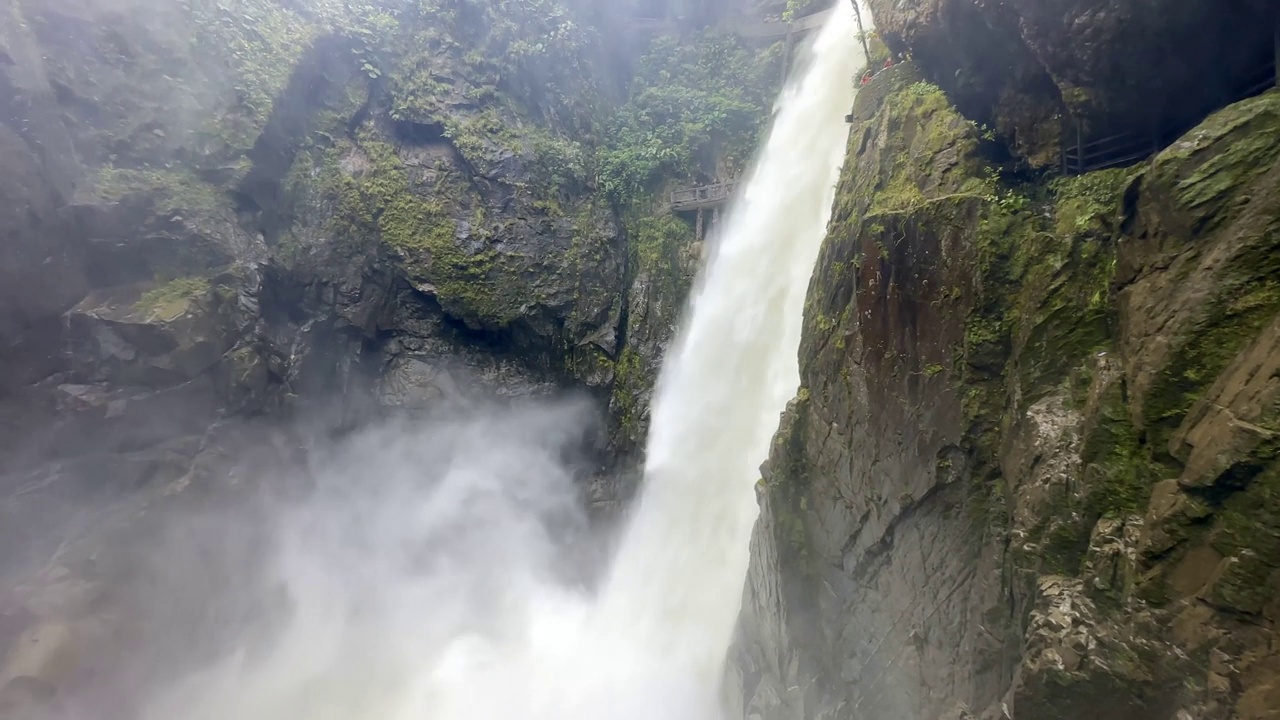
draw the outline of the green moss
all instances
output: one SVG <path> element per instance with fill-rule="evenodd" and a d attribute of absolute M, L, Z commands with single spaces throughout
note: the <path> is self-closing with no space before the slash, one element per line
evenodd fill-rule
<path fill-rule="evenodd" d="M 1128 176 L 1126 171 L 1098 173 L 1054 183 L 1051 188 L 1008 186 L 980 161 L 978 129 L 959 118 L 940 91 L 919 82 L 886 95 L 876 121 L 902 149 L 880 148 L 892 164 L 872 189 L 865 214 L 837 202 L 836 222 L 862 223 L 863 230 L 890 238 L 896 233 L 941 233 L 967 227 L 974 283 L 961 346 L 958 379 L 969 431 L 965 442 L 976 457 L 971 507 L 982 510 L 978 519 L 986 528 L 1001 527 L 1005 510 L 999 460 L 1011 412 L 1017 412 L 1059 386 L 1094 353 L 1108 347 L 1114 322 L 1112 285 L 1116 269 L 1115 234 L 1121 194 Z M 1055 572 L 1078 574 L 1094 523 L 1099 517 L 1132 512 L 1144 503 L 1150 491 L 1151 470 L 1120 402 L 1108 408 L 1114 413 L 1092 435 L 1089 460 L 1097 477 L 1085 507 L 1075 508 L 1075 520 L 1047 523 L 1040 531 L 1041 556 L 1026 559 Z"/>
<path fill-rule="evenodd" d="M 354 241 L 363 233 L 373 232 L 402 258 L 407 271 L 431 284 L 442 307 L 452 315 L 478 327 L 503 328 L 521 314 L 523 306 L 534 298 L 526 285 L 503 271 L 502 260 L 497 251 L 483 246 L 464 248 L 458 238 L 459 222 L 448 213 L 460 203 L 462 190 L 447 178 L 434 188 L 416 188 L 392 145 L 367 138 L 358 145 L 372 166 L 359 176 L 350 177 L 338 171 L 333 183 L 338 197 L 335 232 Z M 473 234 L 484 236 L 484 227 L 472 227 Z"/>
<path fill-rule="evenodd" d="M 1014 319 L 1021 389 L 1027 402 L 1032 402 L 1057 385 L 1089 355 L 1109 346 L 1115 318 L 1112 291 L 1117 262 L 1115 237 L 1120 196 L 1130 176 L 1126 171 L 1104 171 L 1053 182 L 1051 189 L 1054 201 L 1050 233 L 1037 224 L 1023 226 L 1022 235 L 1013 251 L 1009 267 L 1012 279 L 1020 289 L 1010 316 Z"/>
<path fill-rule="evenodd" d="M 227 201 L 219 188 L 202 181 L 190 172 L 178 170 L 154 169 L 121 169 L 108 166 L 99 169 L 95 181 L 95 189 L 99 197 L 110 202 L 116 202 L 131 196 L 142 195 L 157 201 L 157 209 L 164 214 L 187 212 L 212 213 L 226 207 Z"/>
<path fill-rule="evenodd" d="M 1144 513 L 1149 500 L 1152 486 L 1159 477 L 1159 469 L 1151 461 L 1139 433 L 1129 419 L 1122 383 L 1116 382 L 1111 385 L 1100 400 L 1094 426 L 1089 429 L 1082 451 L 1082 461 L 1085 467 L 1087 486 L 1086 512 L 1091 521 L 1103 517 L 1120 517 Z"/>
<path fill-rule="evenodd" d="M 482 167 L 486 157 L 504 152 L 513 153 L 518 150 L 519 137 L 512 126 L 499 113 L 496 107 L 488 106 L 479 113 L 461 118 L 449 117 L 445 124 L 445 134 L 463 157 L 474 166 Z"/>
<path fill-rule="evenodd" d="M 1211 536 L 1212 546 L 1221 554 L 1232 559 L 1223 575 L 1213 587 L 1214 601 L 1246 613 L 1259 613 L 1272 602 L 1280 585 L 1280 464 L 1275 463 L 1273 457 L 1269 468 L 1254 480 L 1245 491 L 1232 495 L 1220 512 Z"/>
<path fill-rule="evenodd" d="M 1091 231 L 1109 230 L 1112 224 L 1110 220 L 1119 213 L 1120 199 L 1125 187 L 1132 179 L 1134 172 L 1128 169 L 1113 169 L 1060 178 L 1050 184 L 1055 200 L 1055 231 L 1058 236 L 1065 237 L 1087 233 Z"/>
<path fill-rule="evenodd" d="M 1261 240 L 1230 260 L 1215 286 L 1215 294 L 1204 306 L 1193 326 L 1184 333 L 1149 393 L 1145 413 L 1151 428 L 1154 446 L 1162 449 L 1193 403 L 1203 395 L 1230 361 L 1280 313 L 1280 222 L 1275 222 Z"/>
<path fill-rule="evenodd" d="M 994 200 L 998 198 L 994 184 L 979 172 L 976 157 L 978 142 L 971 125 L 956 112 L 943 92 L 935 86 L 919 82 L 886 95 L 881 109 L 889 132 L 902 134 L 892 136 L 897 146 L 884 152 L 893 160 L 886 176 L 869 191 L 865 218 L 880 223 L 893 216 L 921 214 L 931 217 L 953 213 L 953 206 L 967 202 Z M 944 156 L 960 158 L 955 165 L 937 165 L 938 158 Z M 851 181 L 857 163 L 846 163 L 845 170 Z M 845 213 L 836 212 L 838 217 L 849 213 L 854 208 L 845 208 Z M 855 200 L 864 193 L 860 192 L 849 198 Z"/>
<path fill-rule="evenodd" d="M 650 371 L 646 367 L 643 359 L 633 348 L 625 347 L 614 365 L 614 381 L 610 399 L 610 408 L 623 439 L 628 444 L 637 442 L 643 438 L 646 422 L 642 412 L 642 398 L 647 397 L 651 387 L 652 380 Z"/>
<path fill-rule="evenodd" d="M 1075 115 L 1084 115 L 1092 110 L 1096 100 L 1094 93 L 1087 89 L 1076 86 L 1060 85 L 1060 89 L 1064 103 Z"/>
<path fill-rule="evenodd" d="M 1271 92 L 1233 105 L 1211 116 L 1191 134 L 1158 155 L 1150 171 L 1153 184 L 1173 190 L 1181 212 L 1187 212 L 1199 233 L 1208 232 L 1230 221 L 1243 207 L 1231 204 L 1241 188 L 1247 186 L 1270 169 L 1280 154 L 1280 93 Z"/>
<path fill-rule="evenodd" d="M 1072 517 L 1068 508 L 1054 507 L 1057 518 L 1048 528 L 1040 530 L 1040 540 L 1036 557 L 1024 559 L 1028 565 L 1036 567 L 1043 573 L 1076 576 L 1080 574 L 1088 548 L 1092 529 L 1094 522 L 1078 517 Z"/>
<path fill-rule="evenodd" d="M 173 320 L 186 312 L 193 301 L 208 294 L 211 288 L 209 280 L 205 278 L 189 277 L 175 279 L 151 289 L 142 294 L 134 304 L 133 311 L 146 317 L 148 322 Z"/>

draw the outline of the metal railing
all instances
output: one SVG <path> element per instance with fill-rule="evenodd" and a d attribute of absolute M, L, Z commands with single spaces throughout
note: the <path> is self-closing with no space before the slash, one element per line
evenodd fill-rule
<path fill-rule="evenodd" d="M 1064 126 L 1064 137 L 1074 137 L 1074 143 L 1064 140 L 1060 166 L 1061 172 L 1066 175 L 1076 175 L 1098 170 L 1128 166 L 1139 162 L 1155 154 L 1190 130 L 1202 120 L 1189 123 L 1171 124 L 1145 132 L 1121 132 L 1093 138 L 1087 137 L 1080 125 L 1073 127 Z M 1274 58 L 1245 81 L 1223 106 L 1253 97 L 1280 85 L 1280 71 Z M 1280 36 L 1277 41 L 1280 56 Z"/>
<path fill-rule="evenodd" d="M 736 186 L 736 182 L 723 182 L 702 186 L 676 189 L 670 193 L 670 203 L 673 211 L 686 211 L 712 207 L 726 203 L 731 197 Z"/>
<path fill-rule="evenodd" d="M 1121 133 L 1083 143 L 1082 133 L 1077 132 L 1077 140 L 1074 146 L 1064 149 L 1062 160 L 1062 172 L 1069 175 L 1078 174 L 1114 167 L 1120 167 L 1137 162 L 1157 152 L 1160 148 L 1159 135 L 1154 132 L 1149 134 L 1133 133 Z"/>

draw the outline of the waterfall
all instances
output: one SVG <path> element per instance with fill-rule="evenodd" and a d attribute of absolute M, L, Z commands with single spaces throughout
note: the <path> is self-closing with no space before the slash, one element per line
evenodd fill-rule
<path fill-rule="evenodd" d="M 855 73 L 865 61 L 855 41 L 853 9 L 842 1 L 811 47 L 800 76 L 785 89 L 771 134 L 739 198 L 731 207 L 679 337 L 666 360 L 656 391 L 643 492 L 599 607 L 601 632 L 615 636 L 614 642 L 636 646 L 711 683 L 718 678 L 739 609 L 751 531 L 758 512 L 753 489 L 783 409 L 799 388 L 798 353 L 803 303 L 829 217 L 849 130 L 843 118 L 853 103 Z"/>
<path fill-rule="evenodd" d="M 754 487 L 780 415 L 800 384 L 797 358 L 804 299 L 832 205 L 848 132 L 844 119 L 855 94 L 854 75 L 862 62 L 852 9 L 841 0 L 782 95 L 769 140 L 712 241 L 713 249 L 657 386 L 643 489 L 609 573 L 596 596 L 565 585 L 549 570 L 556 543 L 548 528 L 573 515 L 573 481 L 556 448 L 575 424 L 563 409 L 503 411 L 480 421 L 447 421 L 425 432 L 379 428 L 331 450 L 315 467 L 320 499 L 278 521 L 281 546 L 273 573 L 288 600 L 288 619 L 150 699 L 144 719 L 335 720 L 710 720 L 719 717 L 719 683 L 740 605 L 756 505 Z"/>

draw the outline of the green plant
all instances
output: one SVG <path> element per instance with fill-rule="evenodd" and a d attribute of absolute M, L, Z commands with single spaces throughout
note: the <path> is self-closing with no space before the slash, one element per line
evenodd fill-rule
<path fill-rule="evenodd" d="M 192 301 L 207 294 L 210 289 L 210 283 L 206 278 L 188 277 L 175 279 L 152 288 L 142 294 L 134 304 L 133 310 L 147 317 L 148 321 L 171 321 L 186 311 Z"/>
<path fill-rule="evenodd" d="M 804 17 L 817 11 L 822 9 L 825 4 L 825 0 L 787 0 L 787 4 L 783 14 L 783 19 L 788 22 L 798 18 Z"/>
<path fill-rule="evenodd" d="M 907 87 L 907 92 L 915 96 L 923 96 L 942 92 L 941 88 L 935 84 L 925 81 L 918 81 Z"/>
<path fill-rule="evenodd" d="M 615 202 L 621 204 L 646 195 L 663 178 L 690 178 L 700 173 L 714 175 L 717 168 L 741 169 L 752 154 L 768 117 L 779 76 L 781 58 L 779 45 L 764 53 L 754 53 L 731 36 L 704 34 L 685 39 L 660 37 L 639 63 L 629 100 L 617 111 L 609 125 L 608 141 L 600 153 L 598 165 L 601 186 Z"/>

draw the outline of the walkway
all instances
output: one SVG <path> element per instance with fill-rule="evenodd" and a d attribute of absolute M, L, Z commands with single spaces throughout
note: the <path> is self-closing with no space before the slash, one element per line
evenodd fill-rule
<path fill-rule="evenodd" d="M 700 241 L 705 237 L 705 210 L 712 210 L 712 225 L 719 221 L 720 208 L 732 198 L 737 182 L 730 181 L 701 186 L 681 188 L 670 193 L 670 208 L 673 213 L 692 212 L 696 213 L 695 224 L 695 238 Z"/>
<path fill-rule="evenodd" d="M 725 204 L 731 197 L 736 186 L 735 182 L 724 182 L 701 186 L 681 188 L 671 192 L 670 201 L 672 212 L 684 212 L 712 208 Z"/>
<path fill-rule="evenodd" d="M 1060 164 L 1061 173 L 1065 175 L 1077 175 L 1099 170 L 1129 166 L 1142 161 L 1162 150 L 1201 122 L 1203 117 L 1191 121 L 1161 122 L 1159 126 L 1145 132 L 1132 132 L 1089 136 L 1078 121 L 1073 125 L 1064 120 L 1063 135 L 1063 147 Z M 1280 28 L 1277 28 L 1275 52 L 1271 62 L 1257 70 L 1254 76 L 1243 81 L 1223 107 L 1261 94 L 1272 88 L 1280 87 Z"/>

